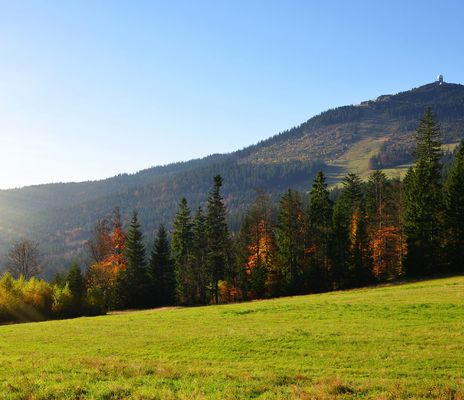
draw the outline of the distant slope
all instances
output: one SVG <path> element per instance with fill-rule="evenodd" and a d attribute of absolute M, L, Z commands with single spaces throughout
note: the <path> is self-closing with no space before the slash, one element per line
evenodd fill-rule
<path fill-rule="evenodd" d="M 231 215 L 231 224 L 235 226 L 240 214 L 253 199 L 256 188 L 264 188 L 275 198 L 288 187 L 306 190 L 318 169 L 324 170 L 333 184 L 350 170 L 366 176 L 371 168 L 386 168 L 392 176 L 410 161 L 414 141 L 412 135 L 425 108 L 431 106 L 442 124 L 445 142 L 452 144 L 464 138 L 464 85 L 431 83 L 412 90 L 393 95 L 385 95 L 355 106 L 346 106 L 326 111 L 293 128 L 247 148 L 230 154 L 220 154 L 186 162 L 150 168 L 131 175 L 125 174 L 96 182 L 66 183 L 33 186 L 20 189 L 0 191 L 0 261 L 11 239 L 25 234 L 40 241 L 49 265 L 59 267 L 76 257 L 83 257 L 82 247 L 96 218 L 108 215 L 115 206 L 120 206 L 126 217 L 133 208 L 138 208 L 149 241 L 158 223 L 170 224 L 181 196 L 186 196 L 193 209 L 202 204 L 206 199 L 213 175 L 220 173 L 225 179 L 224 192 Z"/>
<path fill-rule="evenodd" d="M 226 305 L 145 311 L 90 318 L 0 326 L 0 347 L 2 351 L 0 374 L 0 399 L 120 399 L 124 398 L 145 399 L 402 399 L 462 399 L 464 395 L 464 318 L 464 276 L 399 285 Z"/>

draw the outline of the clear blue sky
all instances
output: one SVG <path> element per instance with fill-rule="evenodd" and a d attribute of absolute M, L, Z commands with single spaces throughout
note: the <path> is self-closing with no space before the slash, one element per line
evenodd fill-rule
<path fill-rule="evenodd" d="M 97 179 L 161 164 L 239 149 L 293 126 L 326 109 L 412 88 L 433 81 L 440 72 L 448 82 L 464 83 L 464 4 L 460 1 L 268 1 L 211 1 L 142 1 L 0 0 L 0 188 L 48 182 Z"/>

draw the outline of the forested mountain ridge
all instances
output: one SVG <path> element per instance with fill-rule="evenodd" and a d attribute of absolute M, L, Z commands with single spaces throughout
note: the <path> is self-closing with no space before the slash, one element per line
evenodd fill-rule
<path fill-rule="evenodd" d="M 364 174 L 371 168 L 394 168 L 410 161 L 414 141 L 412 135 L 425 108 L 431 106 L 442 126 L 445 143 L 454 143 L 464 137 L 464 85 L 431 83 L 412 90 L 393 95 L 385 95 L 358 105 L 341 107 L 324 112 L 300 125 L 247 148 L 230 154 L 209 156 L 202 159 L 147 169 L 131 175 L 125 174 L 95 182 L 50 184 L 0 191 L 0 250 L 2 257 L 12 239 L 24 235 L 38 240 L 47 256 L 48 266 L 60 267 L 76 257 L 82 257 L 83 246 L 96 219 L 108 215 L 115 206 L 120 206 L 124 215 L 128 215 L 132 209 L 137 208 L 148 240 L 158 224 L 171 222 L 181 196 L 186 196 L 192 209 L 204 203 L 214 175 L 221 174 L 224 179 L 224 194 L 233 224 L 254 198 L 256 188 L 264 188 L 275 198 L 288 187 L 307 189 L 316 172 L 322 168 L 335 183 L 345 172 L 352 171 Z"/>

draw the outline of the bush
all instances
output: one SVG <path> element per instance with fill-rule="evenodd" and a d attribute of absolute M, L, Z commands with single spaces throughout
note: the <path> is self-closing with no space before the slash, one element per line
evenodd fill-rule
<path fill-rule="evenodd" d="M 8 273 L 5 273 L 0 280 L 0 322 L 21 321 L 40 321 L 51 317 L 51 307 L 53 300 L 52 294 L 53 292 L 51 286 L 46 282 L 33 278 L 26 280 L 22 277 L 15 279 Z"/>
<path fill-rule="evenodd" d="M 56 285 L 53 286 L 53 300 L 52 311 L 54 315 L 58 318 L 65 318 L 71 316 L 74 303 L 74 300 L 68 284 L 66 283 L 64 287 Z"/>
<path fill-rule="evenodd" d="M 38 321 L 56 318 L 66 318 L 78 316 L 83 314 L 90 315 L 104 314 L 105 310 L 103 296 L 94 290 L 90 291 L 87 295 L 82 298 L 79 295 L 79 304 L 76 308 L 76 300 L 69 287 L 68 282 L 64 286 L 57 284 L 52 284 L 40 279 L 34 278 L 27 280 L 23 277 L 15 279 L 9 273 L 5 273 L 0 279 L 0 323 Z"/>
<path fill-rule="evenodd" d="M 84 309 L 86 315 L 98 315 L 105 314 L 107 310 L 106 309 L 105 293 L 101 289 L 97 288 L 90 288 L 87 292 L 84 302 Z"/>

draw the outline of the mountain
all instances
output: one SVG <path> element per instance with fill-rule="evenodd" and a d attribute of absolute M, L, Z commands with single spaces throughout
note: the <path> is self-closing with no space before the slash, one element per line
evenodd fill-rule
<path fill-rule="evenodd" d="M 400 174 L 412 160 L 411 152 L 414 145 L 413 133 L 426 107 L 431 106 L 441 123 L 445 142 L 451 148 L 464 137 L 464 85 L 436 82 L 393 95 L 383 95 L 374 100 L 328 110 L 297 126 L 247 148 L 228 154 L 217 154 L 200 159 L 147 169 L 134 174 L 124 174 L 100 181 L 40 185 L 0 191 L 0 254 L 4 256 L 11 241 L 20 236 L 27 236 L 39 241 L 46 256 L 48 276 L 55 270 L 67 265 L 72 258 L 84 258 L 84 245 L 97 218 L 108 216 L 115 206 L 119 206 L 125 216 L 137 207 L 148 241 L 152 241 L 152 233 L 160 222 L 170 225 L 180 197 L 185 196 L 193 209 L 204 203 L 212 183 L 212 177 L 219 173 L 224 177 L 224 193 L 231 216 L 230 221 L 232 228 L 237 227 L 241 214 L 254 198 L 256 188 L 264 188 L 275 199 L 289 187 L 304 190 L 309 188 L 311 181 L 318 170 L 323 169 L 333 184 L 350 170 L 365 176 L 372 169 L 382 168 L 392 176 Z"/>

